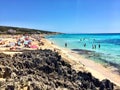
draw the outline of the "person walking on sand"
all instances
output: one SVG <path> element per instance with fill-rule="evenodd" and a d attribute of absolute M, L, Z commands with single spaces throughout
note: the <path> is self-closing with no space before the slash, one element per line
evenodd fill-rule
<path fill-rule="evenodd" d="M 67 43 L 65 43 L 65 47 L 67 47 Z"/>

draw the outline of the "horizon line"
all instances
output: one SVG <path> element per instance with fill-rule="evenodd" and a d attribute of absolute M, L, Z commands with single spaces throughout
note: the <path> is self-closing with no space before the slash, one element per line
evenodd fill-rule
<path fill-rule="evenodd" d="M 88 32 L 86 33 L 82 32 L 84 33 L 80 32 L 65 32 L 55 31 L 47 30 L 36 28 L 25 27 L 19 26 L 6 25 L 0 25 L 2 28 L 2 26 L 5 27 L 3 26 L 8 27 L 13 27 L 18 28 L 31 29 L 41 30 L 46 31 L 57 32 L 65 34 L 120 34 L 120 32 L 104 32 L 106 33 L 102 32 Z"/>

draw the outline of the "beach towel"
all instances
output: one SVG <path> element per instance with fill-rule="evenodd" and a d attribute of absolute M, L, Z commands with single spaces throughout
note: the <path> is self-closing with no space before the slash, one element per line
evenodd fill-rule
<path fill-rule="evenodd" d="M 30 45 L 30 48 L 36 48 L 37 50 L 38 46 L 36 45 Z"/>
<path fill-rule="evenodd" d="M 26 45 L 30 42 L 27 40 L 25 42 L 24 40 L 24 45 Z"/>
<path fill-rule="evenodd" d="M 15 46 L 15 42 L 11 42 L 9 43 L 10 47 Z"/>

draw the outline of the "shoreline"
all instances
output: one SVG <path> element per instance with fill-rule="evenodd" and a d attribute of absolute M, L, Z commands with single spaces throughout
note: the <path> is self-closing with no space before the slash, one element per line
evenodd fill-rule
<path fill-rule="evenodd" d="M 58 51 L 63 58 L 70 59 L 66 61 L 69 61 L 70 64 L 72 64 L 74 69 L 80 71 L 78 70 L 85 69 L 82 71 L 87 71 L 91 73 L 92 73 L 92 75 L 100 80 L 107 79 L 108 79 L 112 82 L 119 86 L 120 86 L 120 75 L 118 73 L 114 72 L 114 69 L 116 68 L 112 67 L 106 67 L 100 64 L 101 63 L 96 63 L 96 62 L 89 59 L 87 59 L 85 58 L 73 51 L 65 48 L 62 48 L 54 44 L 52 44 L 51 43 L 51 41 L 45 38 L 47 40 L 44 40 L 50 44 L 52 45 L 50 46 L 56 49 L 57 51 L 58 49 Z"/>
<path fill-rule="evenodd" d="M 97 59 L 93 59 L 85 56 L 85 54 L 83 54 L 81 55 L 81 53 L 83 53 L 85 51 L 86 52 L 87 51 L 87 52 L 94 52 L 94 51 L 90 51 L 90 50 L 83 50 L 83 49 L 70 49 L 75 52 L 73 52 L 81 56 L 83 59 L 91 60 L 94 61 L 95 63 L 101 64 L 102 66 L 104 66 L 105 68 L 108 68 L 110 69 L 113 70 L 113 73 L 115 71 L 116 73 L 120 74 L 119 64 L 116 64 L 111 62 L 107 62 L 106 60 L 103 60 L 103 61 L 97 60 Z M 77 51 L 78 50 L 78 51 Z M 81 51 L 80 50 L 81 50 Z M 80 51 L 80 52 L 79 51 Z M 80 53 L 81 52 L 81 53 Z M 86 54 L 87 54 L 87 53 Z"/>
<path fill-rule="evenodd" d="M 43 49 L 49 49 L 51 50 L 59 53 L 63 59 L 64 60 L 70 64 L 74 70 L 79 71 L 86 72 L 90 72 L 94 77 L 99 79 L 101 81 L 104 79 L 108 79 L 112 82 L 118 86 L 120 86 L 120 74 L 119 76 L 116 72 L 112 72 L 111 69 L 112 68 L 106 68 L 102 65 L 91 60 L 83 58 L 82 56 L 78 54 L 74 51 L 71 50 L 67 48 L 62 48 L 54 44 L 49 40 L 45 38 L 41 38 L 41 40 L 44 44 L 45 45 L 41 45 L 40 44 L 39 49 L 45 50 Z M 21 51 L 17 52 L 13 51 L 7 51 L 5 50 L 4 52 L 3 47 L 0 48 L 1 53 L 10 54 L 8 55 L 13 55 L 17 53 L 22 53 Z M 38 41 L 35 40 L 34 43 L 37 44 L 38 44 Z M 28 48 L 26 49 L 30 50 L 32 49 Z"/>

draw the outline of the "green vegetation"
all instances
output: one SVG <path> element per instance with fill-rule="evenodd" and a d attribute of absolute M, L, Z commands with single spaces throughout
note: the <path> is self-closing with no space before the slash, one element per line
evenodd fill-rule
<path fill-rule="evenodd" d="M 5 26 L 0 26 L 0 34 L 58 34 L 58 32 L 53 32 L 41 30 L 34 29 L 24 28 L 17 27 Z"/>

